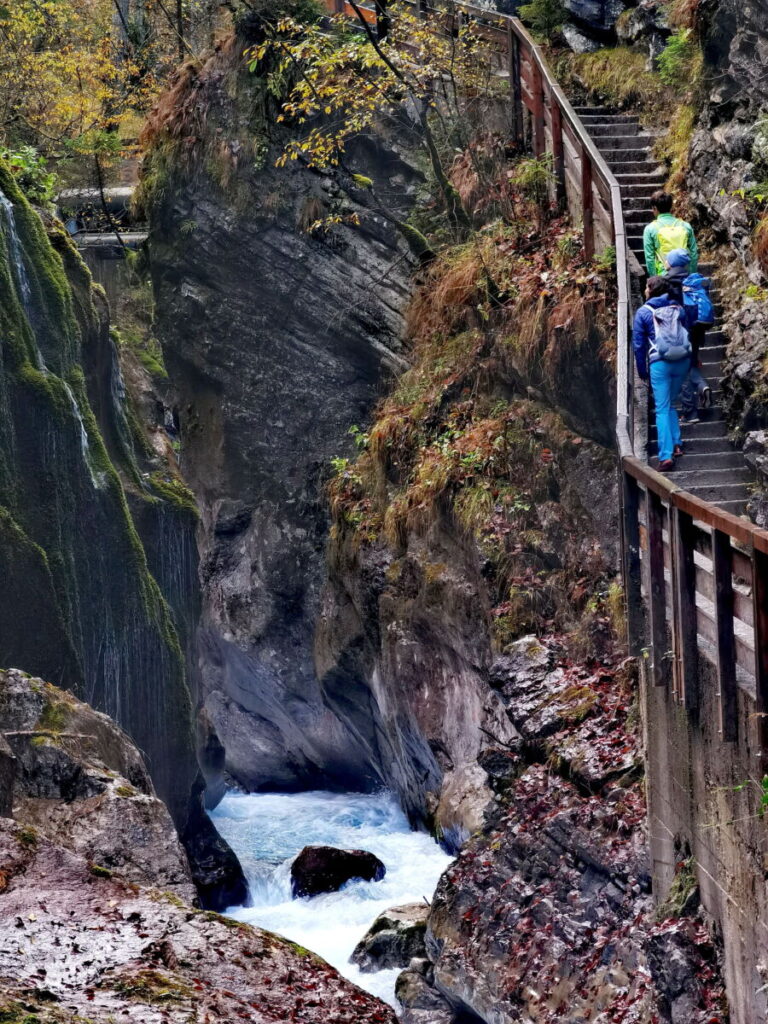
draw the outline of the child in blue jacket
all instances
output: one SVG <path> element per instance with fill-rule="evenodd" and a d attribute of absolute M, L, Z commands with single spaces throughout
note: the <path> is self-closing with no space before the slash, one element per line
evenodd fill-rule
<path fill-rule="evenodd" d="M 709 295 L 710 280 L 697 273 L 690 273 L 690 256 L 686 249 L 671 250 L 666 259 L 667 272 L 663 275 L 669 286 L 668 293 L 673 300 L 683 304 L 692 348 L 691 369 L 681 391 L 682 417 L 684 423 L 693 424 L 699 422 L 699 401 L 705 410 L 711 403 L 711 389 L 701 373 L 699 351 L 708 328 L 712 326 L 714 319 L 712 304 Z"/>
<path fill-rule="evenodd" d="M 668 284 L 663 277 L 649 278 L 646 289 L 646 304 L 636 312 L 633 329 L 633 347 L 639 376 L 644 381 L 650 380 L 654 396 L 658 441 L 659 470 L 665 471 L 674 468 L 674 458 L 683 455 L 682 442 L 678 415 L 673 405 L 679 394 L 690 369 L 690 355 L 670 361 L 664 358 L 656 349 L 656 327 L 654 321 L 654 311 L 672 307 L 679 311 L 679 323 L 683 327 L 685 314 L 681 305 L 672 301 L 667 292 Z"/>

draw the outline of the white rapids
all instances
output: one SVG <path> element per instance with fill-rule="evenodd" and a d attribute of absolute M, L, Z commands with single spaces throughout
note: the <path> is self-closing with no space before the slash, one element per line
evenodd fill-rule
<path fill-rule="evenodd" d="M 360 795 L 318 791 L 295 794 L 228 794 L 211 814 L 214 824 L 239 857 L 249 884 L 252 906 L 230 908 L 226 913 L 240 920 L 278 933 L 323 957 L 346 977 L 369 992 L 397 1007 L 394 990 L 398 969 L 365 974 L 348 961 L 353 949 L 378 914 L 395 905 L 430 900 L 440 876 L 452 859 L 425 833 L 413 832 L 394 798 L 390 794 Z M 380 882 L 351 881 L 341 891 L 312 898 L 290 899 L 290 864 L 305 845 L 325 845 L 368 850 L 380 858 L 386 866 L 386 877 Z"/>

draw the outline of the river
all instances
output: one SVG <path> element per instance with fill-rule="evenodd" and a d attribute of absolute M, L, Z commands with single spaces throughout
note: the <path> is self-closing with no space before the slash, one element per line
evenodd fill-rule
<path fill-rule="evenodd" d="M 211 814 L 216 827 L 238 855 L 248 880 L 252 906 L 231 908 L 226 912 L 234 918 L 278 933 L 318 954 L 362 988 L 396 1006 L 394 987 L 399 970 L 388 970 L 366 975 L 348 961 L 352 950 L 378 914 L 391 907 L 431 898 L 439 878 L 451 860 L 427 834 L 413 831 L 391 794 L 360 795 L 318 791 L 295 794 L 228 794 Z M 290 891 L 290 863 L 305 845 L 326 845 L 367 850 L 377 855 L 386 866 L 386 877 L 380 882 L 351 882 L 339 892 L 293 901 Z"/>

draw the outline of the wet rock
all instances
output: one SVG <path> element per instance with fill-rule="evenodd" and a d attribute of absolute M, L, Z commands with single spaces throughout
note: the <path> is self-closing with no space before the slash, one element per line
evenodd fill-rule
<path fill-rule="evenodd" d="M 196 898 L 188 861 L 165 805 L 157 798 L 142 757 L 127 735 L 109 719 L 62 690 L 15 670 L 0 671 L 0 731 L 16 759 L 17 771 L 14 793 L 14 815 L 20 822 L 90 861 L 132 882 L 156 885 L 190 902 Z"/>
<path fill-rule="evenodd" d="M 454 1024 L 455 1014 L 451 1006 L 433 987 L 431 966 L 427 963 L 420 963 L 399 974 L 396 984 L 395 993 L 403 1008 L 401 1019 L 405 1024 Z"/>
<path fill-rule="evenodd" d="M 605 33 L 613 27 L 619 17 L 625 9 L 625 4 L 620 0 L 564 0 L 565 8 L 573 19 L 581 25 L 598 33 Z"/>
<path fill-rule="evenodd" d="M 574 53 L 579 54 L 594 52 L 601 48 L 601 43 L 597 40 L 589 36 L 574 25 L 569 23 L 563 26 L 562 32 L 569 47 Z"/>
<path fill-rule="evenodd" d="M 345 850 L 324 846 L 308 846 L 302 850 L 291 866 L 291 876 L 292 894 L 294 898 L 312 896 L 327 892 L 338 891 L 344 884 L 352 879 L 361 879 L 365 881 L 380 881 L 385 875 L 386 869 L 383 863 L 372 853 L 362 850 Z"/>
<path fill-rule="evenodd" d="M 422 902 L 392 908 L 378 916 L 352 954 L 351 961 L 357 964 L 364 973 L 397 967 L 406 968 L 413 958 L 426 958 L 425 935 L 428 906 Z"/>
<path fill-rule="evenodd" d="M 0 817 L 12 817 L 13 809 L 14 784 L 16 769 L 16 759 L 4 736 L 0 733 Z"/>
<path fill-rule="evenodd" d="M 659 0 L 642 0 L 637 6 L 625 12 L 616 22 L 616 30 L 619 40 L 626 45 L 636 45 L 645 43 L 648 47 L 650 57 L 657 57 L 666 44 L 671 31 L 669 23 L 667 5 Z"/>
<path fill-rule="evenodd" d="M 0 977 L 0 1014 L 9 1020 L 39 1018 L 50 1022 L 86 1020 L 99 1024 L 128 1019 L 147 1024 L 186 1020 L 225 1024 L 241 1019 L 257 1024 L 280 1024 L 293 1019 L 315 1024 L 396 1024 L 393 1010 L 349 983 L 322 960 L 273 934 L 185 906 L 176 895 L 132 885 L 102 869 L 93 867 L 81 856 L 3 819 L 0 823 Z"/>
<path fill-rule="evenodd" d="M 191 817 L 187 832 L 184 837 L 184 845 L 189 857 L 193 880 L 202 907 L 217 911 L 223 911 L 230 907 L 246 905 L 249 899 L 248 886 L 241 866 L 234 852 L 218 833 L 211 820 L 200 805 L 198 813 Z"/>

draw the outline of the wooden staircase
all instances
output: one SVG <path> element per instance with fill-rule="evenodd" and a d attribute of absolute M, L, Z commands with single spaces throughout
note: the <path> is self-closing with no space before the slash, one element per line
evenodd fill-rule
<path fill-rule="evenodd" d="M 670 476 L 674 483 L 696 496 L 736 515 L 741 515 L 745 510 L 753 477 L 742 456 L 728 441 L 727 426 L 721 404 L 721 379 L 726 340 L 716 324 L 707 334 L 700 353 L 703 374 L 712 389 L 712 407 L 699 412 L 700 423 L 681 426 L 685 453 Z M 643 229 L 653 218 L 650 202 L 652 194 L 664 185 L 666 176 L 652 155 L 655 137 L 643 129 L 635 115 L 617 113 L 598 107 L 575 107 L 576 112 L 616 178 L 621 189 L 628 245 L 644 268 Z M 649 431 L 651 454 L 655 454 L 656 430 L 653 422 Z M 698 270 L 710 276 L 716 269 L 712 264 L 701 263 Z M 717 287 L 713 281 L 712 297 L 719 316 Z"/>

